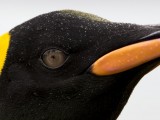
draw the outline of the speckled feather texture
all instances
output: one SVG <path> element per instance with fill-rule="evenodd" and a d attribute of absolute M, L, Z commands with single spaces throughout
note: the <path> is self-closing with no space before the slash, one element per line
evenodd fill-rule
<path fill-rule="evenodd" d="M 90 14 L 77 11 L 67 10 L 62 10 L 41 15 L 30 20 L 14 28 L 10 31 L 11 39 L 6 61 L 0 80 L 0 120 L 116 120 L 126 103 L 133 89 L 141 78 L 159 63 L 159 59 L 154 60 L 135 68 L 118 74 L 100 77 L 92 74 L 89 70 L 90 66 L 100 57 L 114 50 L 124 46 L 158 37 L 160 28 L 155 26 L 145 26 L 133 24 L 111 22 L 105 19 Z M 65 64 L 59 68 L 55 69 L 49 69 L 44 66 L 43 65 L 40 60 L 43 53 L 49 49 L 56 49 L 64 51 L 69 57 Z"/>

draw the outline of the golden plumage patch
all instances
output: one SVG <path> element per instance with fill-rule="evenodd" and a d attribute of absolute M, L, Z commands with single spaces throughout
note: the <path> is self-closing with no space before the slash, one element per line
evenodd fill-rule
<path fill-rule="evenodd" d="M 9 48 L 10 38 L 10 34 L 8 33 L 6 33 L 1 36 L 0 37 L 0 73 L 1 75 L 2 70 L 4 66 L 7 54 L 8 48 Z"/>

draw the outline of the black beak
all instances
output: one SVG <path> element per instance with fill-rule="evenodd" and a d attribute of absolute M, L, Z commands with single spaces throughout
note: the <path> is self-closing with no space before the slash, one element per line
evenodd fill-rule
<path fill-rule="evenodd" d="M 123 47 L 108 53 L 100 58 L 95 62 L 93 64 L 90 69 L 90 72 L 94 74 L 99 76 L 103 76 L 110 75 L 126 71 L 133 68 L 141 65 L 155 59 L 160 57 L 160 31 L 154 33 L 144 37 L 142 39 L 146 40 L 142 42 L 140 42 Z"/>

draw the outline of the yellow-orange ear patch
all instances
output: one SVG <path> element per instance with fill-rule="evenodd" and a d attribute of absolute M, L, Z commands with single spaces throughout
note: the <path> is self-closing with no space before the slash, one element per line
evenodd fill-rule
<path fill-rule="evenodd" d="M 10 35 L 11 34 L 7 33 L 1 36 L 0 37 L 0 75 L 2 71 L 2 70 L 4 66 L 7 54 L 7 52 L 9 47 L 10 39 Z"/>
<path fill-rule="evenodd" d="M 113 51 L 103 56 L 94 63 L 91 68 L 91 72 L 97 75 L 103 76 L 104 75 L 110 75 L 122 72 L 133 68 L 150 61 L 159 57 L 160 57 L 160 38 L 158 39 L 156 39 L 142 42 L 134 44 L 127 46 L 124 47 Z"/>

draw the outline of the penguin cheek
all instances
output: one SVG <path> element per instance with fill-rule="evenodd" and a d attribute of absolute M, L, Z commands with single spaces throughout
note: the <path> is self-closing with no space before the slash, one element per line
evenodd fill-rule
<path fill-rule="evenodd" d="M 34 84 L 35 85 L 33 80 L 31 78 L 30 74 L 23 66 L 18 64 L 13 64 L 15 65 L 11 65 L 8 70 L 8 76 L 10 81 L 9 82 L 8 86 L 7 95 L 8 95 L 13 98 L 15 98 L 19 96 L 20 97 L 21 95 L 21 98 L 24 98 L 26 94 L 29 94 L 27 93 L 35 88 Z"/>

